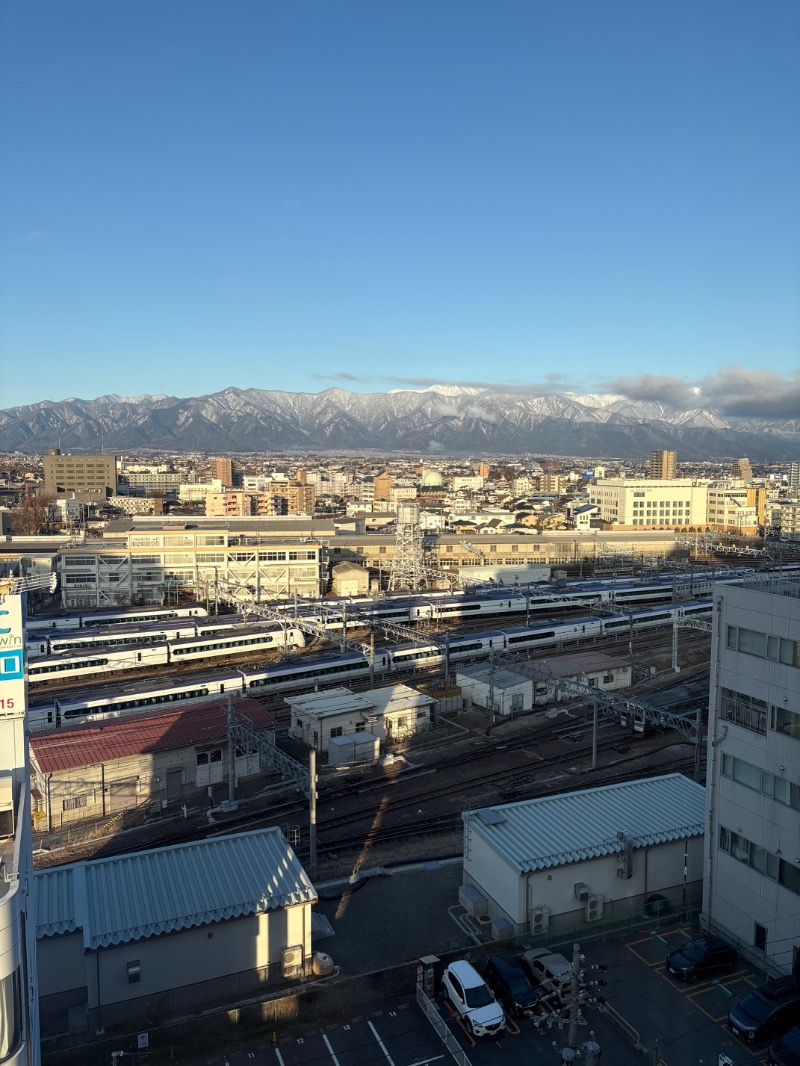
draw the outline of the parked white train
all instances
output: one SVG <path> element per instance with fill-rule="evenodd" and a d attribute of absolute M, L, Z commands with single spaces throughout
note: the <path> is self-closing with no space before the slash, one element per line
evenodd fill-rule
<path fill-rule="evenodd" d="M 633 610 L 629 615 L 589 616 L 566 621 L 554 620 L 532 626 L 452 638 L 443 644 L 408 644 L 376 649 L 374 667 L 360 652 L 225 673 L 217 672 L 203 678 L 166 679 L 159 683 L 144 683 L 110 688 L 74 698 L 33 700 L 29 702 L 28 727 L 35 730 L 128 713 L 148 707 L 195 700 L 231 692 L 256 695 L 300 689 L 311 689 L 317 684 L 369 677 L 373 669 L 376 675 L 430 667 L 442 663 L 446 653 L 449 662 L 484 658 L 493 652 L 512 652 L 551 647 L 611 636 L 623 636 L 670 625 L 676 616 L 711 618 L 712 601 L 695 601 L 688 604 Z M 92 672 L 98 675 L 108 671 L 109 667 L 95 666 Z"/>
<path fill-rule="evenodd" d="M 173 665 L 204 660 L 246 655 L 261 651 L 281 650 L 290 647 L 301 648 L 306 645 L 303 631 L 291 626 L 282 627 L 274 623 L 270 626 L 248 627 L 239 626 L 227 633 L 215 633 L 142 645 L 90 648 L 83 651 L 70 650 L 32 659 L 28 664 L 27 673 L 29 686 L 64 678 L 88 676 L 94 677 L 150 667 Z"/>
<path fill-rule="evenodd" d="M 250 625 L 256 628 L 275 628 L 275 621 L 247 620 L 240 615 L 224 615 L 219 617 L 198 619 L 180 619 L 171 621 L 95 628 L 88 628 L 37 634 L 26 638 L 26 651 L 29 659 L 68 651 L 78 651 L 101 647 L 106 648 L 141 646 L 220 633 L 233 632 L 234 628 Z"/>
<path fill-rule="evenodd" d="M 174 607 L 149 607 L 110 609 L 41 618 L 29 617 L 26 622 L 26 628 L 29 633 L 51 632 L 61 630 L 73 630 L 81 628 L 100 627 L 121 624 L 133 624 L 164 621 L 183 618 L 205 618 L 208 614 L 206 608 L 198 603 Z"/>

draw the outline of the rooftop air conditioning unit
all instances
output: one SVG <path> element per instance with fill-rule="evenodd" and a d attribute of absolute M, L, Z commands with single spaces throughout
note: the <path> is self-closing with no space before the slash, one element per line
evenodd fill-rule
<path fill-rule="evenodd" d="M 574 897 L 580 902 L 585 903 L 589 898 L 589 886 L 582 882 L 579 882 L 574 885 Z"/>

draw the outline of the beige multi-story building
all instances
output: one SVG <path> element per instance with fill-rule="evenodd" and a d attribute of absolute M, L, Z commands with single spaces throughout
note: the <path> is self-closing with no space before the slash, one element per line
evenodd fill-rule
<path fill-rule="evenodd" d="M 708 527 L 744 535 L 756 535 L 765 522 L 766 504 L 766 490 L 762 487 L 751 486 L 740 480 L 712 482 L 708 487 L 707 520 Z"/>
<path fill-rule="evenodd" d="M 708 481 L 688 479 L 644 479 L 638 480 L 615 478 L 604 480 L 589 487 L 590 503 L 599 507 L 598 517 L 605 527 L 619 529 L 654 528 L 666 527 L 671 528 L 705 527 L 707 519 L 707 497 Z"/>
<path fill-rule="evenodd" d="M 677 468 L 677 454 L 675 451 L 663 450 L 656 450 L 651 452 L 649 466 L 649 475 L 651 479 L 664 480 L 675 479 Z"/>
<path fill-rule="evenodd" d="M 117 457 L 113 455 L 80 455 L 62 454 L 59 449 L 50 449 L 43 458 L 44 478 L 44 492 L 49 495 L 58 496 L 73 495 L 83 502 L 93 502 L 106 499 L 116 493 L 117 475 Z"/>
<path fill-rule="evenodd" d="M 384 471 L 374 477 L 373 484 L 373 499 L 380 501 L 388 501 L 391 497 L 391 493 L 394 481 L 387 471 Z"/>
<path fill-rule="evenodd" d="M 275 516 L 287 513 L 286 499 L 282 496 L 266 492 L 254 492 L 230 491 L 209 493 L 205 497 L 205 515 L 214 516 L 248 517 L 256 515 L 267 516 Z"/>
<path fill-rule="evenodd" d="M 313 515 L 315 507 L 316 491 L 314 486 L 300 481 L 293 481 L 288 484 L 286 491 L 287 508 L 288 514 L 302 514 Z"/>
<path fill-rule="evenodd" d="M 565 479 L 562 475 L 552 474 L 543 474 L 537 476 L 535 480 L 537 492 L 548 494 L 563 494 Z"/>

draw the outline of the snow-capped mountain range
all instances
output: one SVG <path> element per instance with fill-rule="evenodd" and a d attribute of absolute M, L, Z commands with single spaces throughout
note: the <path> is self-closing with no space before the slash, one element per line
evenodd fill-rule
<path fill-rule="evenodd" d="M 676 449 L 682 461 L 746 457 L 759 461 L 800 461 L 800 419 L 785 420 L 726 417 L 710 409 L 675 412 L 657 403 L 635 403 L 620 395 L 526 395 L 450 385 L 358 395 L 335 387 L 317 394 L 231 388 L 201 397 L 179 398 L 164 395 L 47 401 L 0 411 L 0 451 L 41 453 L 52 447 L 78 452 L 154 449 L 209 452 L 340 451 L 413 452 L 444 455 L 532 454 L 643 459 L 655 448 Z"/>

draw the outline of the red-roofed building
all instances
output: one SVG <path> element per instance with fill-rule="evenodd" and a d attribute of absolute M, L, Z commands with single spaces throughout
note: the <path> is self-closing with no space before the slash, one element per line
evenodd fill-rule
<path fill-rule="evenodd" d="M 211 787 L 228 783 L 227 699 L 184 705 L 169 711 L 147 712 L 104 721 L 36 733 L 30 737 L 31 776 L 37 829 L 49 831 L 74 822 L 96 817 L 101 818 L 126 809 L 156 804 L 162 809 L 192 801 Z M 234 702 L 234 712 L 247 718 L 258 733 L 274 728 L 275 717 L 254 700 L 237 698 Z M 235 763 L 236 781 L 261 773 L 259 754 L 237 752 Z"/>

